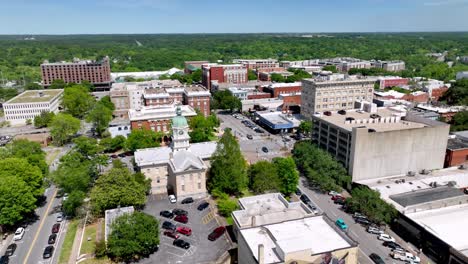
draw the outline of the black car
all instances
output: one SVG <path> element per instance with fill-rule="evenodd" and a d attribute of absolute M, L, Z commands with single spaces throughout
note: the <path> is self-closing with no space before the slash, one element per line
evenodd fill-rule
<path fill-rule="evenodd" d="M 48 244 L 55 244 L 56 239 L 57 235 L 55 234 L 51 234 L 48 239 Z"/>
<path fill-rule="evenodd" d="M 247 136 L 248 139 L 252 140 L 253 138 L 253 136 L 249 134 Z"/>
<path fill-rule="evenodd" d="M 345 204 L 345 200 L 343 199 L 335 199 L 334 202 L 335 204 L 344 205 Z"/>
<path fill-rule="evenodd" d="M 173 223 L 166 221 L 164 221 L 162 225 L 162 228 L 165 229 L 170 230 L 174 230 L 176 229 L 176 225 L 173 224 Z"/>
<path fill-rule="evenodd" d="M 188 249 L 190 248 L 190 244 L 187 242 L 181 239 L 177 239 L 173 241 L 173 245 L 184 249 Z"/>
<path fill-rule="evenodd" d="M 0 264 L 8 264 L 9 262 L 9 257 L 5 255 L 3 256 L 1 256 L 0 259 Z"/>
<path fill-rule="evenodd" d="M 385 246 L 395 250 L 396 249 L 402 249 L 403 251 L 403 248 L 397 243 L 389 241 L 385 241 L 384 243 L 383 241 L 383 246 Z"/>
<path fill-rule="evenodd" d="M 355 222 L 360 224 L 363 225 L 368 225 L 372 224 L 368 219 L 364 218 L 355 218 Z"/>
<path fill-rule="evenodd" d="M 10 244 L 7 248 L 5 254 L 7 256 L 12 256 L 14 253 L 17 247 L 17 244 L 13 243 L 14 244 Z"/>
<path fill-rule="evenodd" d="M 54 247 L 52 246 L 47 246 L 44 250 L 43 254 L 43 258 L 46 259 L 51 258 L 54 250 Z"/>
<path fill-rule="evenodd" d="M 305 203 L 310 202 L 310 199 L 307 195 L 303 194 L 300 196 L 300 200 L 304 202 Z"/>
<path fill-rule="evenodd" d="M 180 202 L 183 204 L 187 204 L 195 202 L 194 201 L 192 197 L 188 197 L 184 199 Z"/>
<path fill-rule="evenodd" d="M 262 147 L 262 151 L 266 153 L 270 152 L 269 151 L 267 147 Z"/>
<path fill-rule="evenodd" d="M 125 153 L 122 153 L 118 154 L 118 157 L 122 157 L 120 158 L 126 157 L 126 154 Z"/>
<path fill-rule="evenodd" d="M 207 202 L 202 202 L 202 203 L 198 205 L 197 209 L 200 211 L 202 211 L 208 207 L 209 205 L 209 203 Z"/>
<path fill-rule="evenodd" d="M 172 212 L 165 210 L 160 212 L 160 216 L 161 216 L 172 219 L 174 216 L 174 214 Z"/>
<path fill-rule="evenodd" d="M 295 194 L 299 196 L 300 195 L 303 193 L 301 191 L 298 187 L 295 191 Z"/>
<path fill-rule="evenodd" d="M 373 253 L 369 255 L 369 257 L 374 263 L 379 264 L 385 264 L 384 260 L 378 255 L 375 253 Z"/>
<path fill-rule="evenodd" d="M 182 209 L 176 209 L 178 208 L 172 210 L 173 215 L 174 214 L 177 215 L 188 215 L 188 212 Z"/>

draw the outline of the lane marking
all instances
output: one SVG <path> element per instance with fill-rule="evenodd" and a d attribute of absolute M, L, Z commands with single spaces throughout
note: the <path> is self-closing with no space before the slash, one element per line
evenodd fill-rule
<path fill-rule="evenodd" d="M 40 225 L 35 235 L 32 243 L 27 254 L 23 263 L 25 264 L 28 263 L 28 260 L 34 246 L 36 242 L 40 232 L 42 229 L 46 219 L 48 215 L 47 214 L 49 211 L 52 205 L 56 195 L 58 191 L 58 187 L 54 192 L 51 199 L 46 211 L 45 212 L 44 216 L 41 221 Z"/>

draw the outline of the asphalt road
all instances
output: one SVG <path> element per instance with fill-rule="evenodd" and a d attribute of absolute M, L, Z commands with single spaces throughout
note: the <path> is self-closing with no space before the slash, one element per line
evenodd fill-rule
<path fill-rule="evenodd" d="M 400 261 L 392 259 L 388 254 L 391 252 L 389 248 L 383 246 L 381 241 L 377 239 L 377 235 L 373 235 L 367 232 L 363 226 L 355 223 L 351 215 L 346 213 L 339 208 L 341 207 L 333 202 L 328 194 L 324 194 L 308 188 L 306 180 L 301 177 L 299 185 L 301 190 L 308 195 L 311 200 L 317 204 L 319 208 L 321 208 L 328 217 L 335 221 L 339 218 L 342 218 L 348 226 L 348 235 L 359 243 L 359 247 L 362 252 L 359 256 L 359 263 L 364 264 L 373 263 L 368 257 L 371 253 L 375 253 L 384 259 L 385 263 L 405 263 Z"/>

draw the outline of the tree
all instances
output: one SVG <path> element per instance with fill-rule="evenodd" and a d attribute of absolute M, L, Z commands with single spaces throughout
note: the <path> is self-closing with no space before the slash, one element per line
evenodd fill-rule
<path fill-rule="evenodd" d="M 2 158 L 13 157 L 24 159 L 27 160 L 29 164 L 36 166 L 40 169 L 44 177 L 48 172 L 48 166 L 45 158 L 46 154 L 42 149 L 39 143 L 30 141 L 26 139 L 17 139 L 19 140 L 14 140 L 4 148 L 7 150 L 8 155 Z"/>
<path fill-rule="evenodd" d="M 221 109 L 228 110 L 232 111 L 237 110 L 242 108 L 242 104 L 239 98 L 235 97 L 231 92 L 227 90 L 222 90 L 224 91 L 218 91 L 214 93 L 213 98 L 213 108 L 216 109 Z"/>
<path fill-rule="evenodd" d="M 276 166 L 267 161 L 260 161 L 256 163 L 251 165 L 248 170 L 248 173 L 250 181 L 250 188 L 256 193 L 260 194 L 265 192 L 270 191 L 278 190 L 281 183 L 277 172 Z"/>
<path fill-rule="evenodd" d="M 65 192 L 70 193 L 74 191 L 79 191 L 86 192 L 89 188 L 91 181 L 91 164 L 87 161 L 83 160 L 77 153 L 73 153 L 66 157 L 67 159 L 62 161 L 57 170 L 53 172 L 51 176 L 54 182 Z"/>
<path fill-rule="evenodd" d="M 202 81 L 202 71 L 201 69 L 197 69 L 191 73 L 191 78 L 193 82 L 198 83 Z"/>
<path fill-rule="evenodd" d="M 87 116 L 87 120 L 88 122 L 92 122 L 96 131 L 99 136 L 101 136 L 104 131 L 106 131 L 107 128 L 109 124 L 112 119 L 112 110 L 106 107 L 105 103 L 98 102 L 89 113 Z"/>
<path fill-rule="evenodd" d="M 73 140 L 74 145 L 75 143 L 74 149 L 85 157 L 93 157 L 98 154 L 97 153 L 101 151 L 100 147 L 97 144 L 97 140 L 93 138 L 90 138 L 85 136 L 81 136 L 74 139 Z"/>
<path fill-rule="evenodd" d="M 35 82 L 31 82 L 27 84 L 26 83 L 25 90 L 39 90 L 44 88 L 39 84 Z"/>
<path fill-rule="evenodd" d="M 63 210 L 66 216 L 72 217 L 76 216 L 77 212 L 77 208 L 79 208 L 82 204 L 85 198 L 85 193 L 81 191 L 75 190 L 70 193 L 69 194 L 68 199 L 66 199 L 63 203 Z"/>
<path fill-rule="evenodd" d="M 248 80 L 257 80 L 257 75 L 253 70 L 249 69 L 248 70 Z"/>
<path fill-rule="evenodd" d="M 196 116 L 191 118 L 189 122 L 191 132 L 189 132 L 191 141 L 192 143 L 209 141 L 214 135 L 214 128 L 219 126 L 219 121 L 215 115 L 213 114 L 208 117 L 206 117 L 202 114 L 198 112 Z"/>
<path fill-rule="evenodd" d="M 102 97 L 99 102 L 100 103 L 104 105 L 104 106 L 112 111 L 116 110 L 115 109 L 115 105 L 112 102 L 110 98 L 111 97 L 107 95 L 107 96 Z"/>
<path fill-rule="evenodd" d="M 299 132 L 304 134 L 309 135 L 311 133 L 312 129 L 312 122 L 310 121 L 301 121 L 299 126 L 298 129 Z"/>
<path fill-rule="evenodd" d="M 466 111 L 461 111 L 455 114 L 452 119 L 451 122 L 452 123 L 451 128 L 452 131 L 459 131 L 468 130 L 468 111 L 464 110 Z"/>
<path fill-rule="evenodd" d="M 31 191 L 31 188 L 21 179 L 17 177 L 11 176 L 7 176 L 5 177 L 1 177 L 0 184 L 0 225 L 7 225 L 11 226 L 23 219 L 23 216 L 28 213 L 33 212 L 35 208 L 36 199 Z"/>
<path fill-rule="evenodd" d="M 136 151 L 134 150 L 154 147 L 159 147 L 163 134 L 160 132 L 156 132 L 152 130 L 142 129 L 138 129 L 136 130 L 132 130 L 132 132 L 128 135 L 126 143 L 126 148 L 131 151 Z"/>
<path fill-rule="evenodd" d="M 272 73 L 270 76 L 270 80 L 273 82 L 277 82 L 280 83 L 285 82 L 285 78 L 280 74 L 276 73 Z"/>
<path fill-rule="evenodd" d="M 238 205 L 237 201 L 232 199 L 226 198 L 224 199 L 219 199 L 217 202 L 218 211 L 222 216 L 227 217 L 231 216 L 231 213 L 239 208 Z"/>
<path fill-rule="evenodd" d="M 66 84 L 64 81 L 65 80 L 59 79 L 55 79 L 57 80 L 52 81 L 51 86 L 50 84 L 49 89 L 61 89 L 65 88 Z"/>
<path fill-rule="evenodd" d="M 42 111 L 40 115 L 36 116 L 34 119 L 34 126 L 37 128 L 48 127 L 52 121 L 55 116 L 55 114 L 54 112 Z"/>
<path fill-rule="evenodd" d="M 322 68 L 323 71 L 330 71 L 334 73 L 338 72 L 337 71 L 336 66 L 334 65 L 327 65 Z"/>
<path fill-rule="evenodd" d="M 105 210 L 115 208 L 119 206 L 135 206 L 140 207 L 144 205 L 146 201 L 146 192 L 147 186 L 136 181 L 135 176 L 131 174 L 127 168 L 114 168 L 102 175 L 96 180 L 95 185 L 91 191 L 90 197 L 94 213 L 100 214 L 104 212 Z"/>
<path fill-rule="evenodd" d="M 351 193 L 352 197 L 346 200 L 346 204 L 351 211 L 358 211 L 363 213 L 368 216 L 370 220 L 379 223 L 391 223 L 394 218 L 398 215 L 398 213 L 394 206 L 387 203 L 380 198 L 380 194 L 376 191 L 370 189 L 365 186 L 359 186 L 361 187 L 354 188 Z"/>
<path fill-rule="evenodd" d="M 281 158 L 282 157 L 277 157 L 273 159 L 273 164 L 275 165 L 280 183 L 279 187 L 281 192 L 286 195 L 289 195 L 295 191 L 297 187 L 299 179 L 299 174 L 296 169 L 296 165 L 294 161 L 291 157 Z"/>
<path fill-rule="evenodd" d="M 31 164 L 25 159 L 21 158 L 8 158 L 0 160 L 0 181 L 8 177 L 13 177 L 22 180 L 30 188 L 30 192 L 36 197 L 42 195 L 43 191 L 42 187 L 43 179 L 43 175 L 41 171 L 38 167 Z"/>
<path fill-rule="evenodd" d="M 159 243 L 159 223 L 153 216 L 140 212 L 135 212 L 131 214 L 125 214 L 115 219 L 111 226 L 111 232 L 108 239 L 108 256 L 117 262 L 128 262 L 140 259 L 148 256 L 157 250 Z"/>
<path fill-rule="evenodd" d="M 54 143 L 60 146 L 67 142 L 71 136 L 75 135 L 79 130 L 81 126 L 80 120 L 76 118 L 69 114 L 59 113 L 54 118 L 50 125 L 50 132 Z"/>
<path fill-rule="evenodd" d="M 90 95 L 88 90 L 85 86 L 79 85 L 74 85 L 66 88 L 65 87 L 62 103 L 67 113 L 71 114 L 72 116 L 80 119 L 84 117 L 93 107 L 95 103 L 94 97 Z"/>
<path fill-rule="evenodd" d="M 215 153 L 213 154 L 208 185 L 211 190 L 217 189 L 228 194 L 237 194 L 246 188 L 248 183 L 247 172 L 247 166 L 241 151 L 238 143 L 230 131 L 226 130 L 218 143 Z"/>
<path fill-rule="evenodd" d="M 124 136 L 120 135 L 113 138 L 108 137 L 106 138 L 101 139 L 99 143 L 102 148 L 103 148 L 105 152 L 114 152 L 116 151 L 124 148 L 126 143 L 126 139 Z"/>

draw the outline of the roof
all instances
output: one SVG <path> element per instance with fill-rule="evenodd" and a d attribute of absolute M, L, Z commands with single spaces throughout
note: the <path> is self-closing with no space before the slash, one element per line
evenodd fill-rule
<path fill-rule="evenodd" d="M 242 198 L 238 200 L 241 209 L 232 213 L 233 218 L 239 228 L 253 227 L 282 222 L 289 220 L 294 220 L 312 216 L 313 215 L 309 208 L 305 206 L 302 202 L 289 202 L 279 193 L 271 193 L 266 194 Z"/>
<path fill-rule="evenodd" d="M 276 129 L 283 128 L 294 128 L 299 126 L 301 121 L 299 117 L 301 115 L 290 115 L 282 114 L 284 113 L 278 111 L 274 112 L 268 112 L 270 111 L 266 112 L 257 113 L 259 116 L 262 123 L 264 123 L 272 128 Z"/>
<path fill-rule="evenodd" d="M 161 75 L 171 75 L 178 72 L 183 72 L 183 70 L 176 68 L 171 68 L 171 69 L 163 71 L 155 71 L 135 72 L 112 72 L 110 77 L 114 80 L 121 77 L 131 77 L 129 76 L 136 78 L 157 78 Z"/>
<path fill-rule="evenodd" d="M 54 99 L 60 96 L 64 91 L 63 89 L 52 89 L 50 90 L 29 90 L 22 93 L 6 102 L 5 104 L 30 103 L 49 102 L 50 102 Z"/>
<path fill-rule="evenodd" d="M 314 255 L 326 252 L 331 252 L 340 249 L 352 247 L 351 241 L 346 240 L 343 233 L 342 235 L 320 216 L 316 216 L 298 220 L 288 221 L 276 224 L 268 225 L 261 227 L 241 229 L 240 233 L 248 245 L 254 257 L 258 262 L 258 247 L 261 243 L 264 247 L 264 263 L 276 263 L 283 262 L 286 254 L 302 251 L 308 251 L 308 254 Z"/>
<path fill-rule="evenodd" d="M 408 193 L 398 194 L 389 197 L 396 202 L 404 207 L 408 207 L 408 206 L 446 199 L 459 196 L 464 196 L 463 191 L 457 188 L 450 187 L 446 186 L 442 186 L 442 187 L 420 190 Z"/>
<path fill-rule="evenodd" d="M 453 132 L 451 133 L 462 139 L 463 140 L 468 140 L 468 130 L 464 130 L 464 131 Z"/>
<path fill-rule="evenodd" d="M 113 209 L 106 210 L 105 213 L 105 237 L 106 241 L 111 232 L 111 226 L 115 219 L 125 214 L 134 212 L 134 210 L 133 206 L 128 206 L 130 207 L 121 207 Z"/>
<path fill-rule="evenodd" d="M 272 89 L 288 87 L 293 87 L 302 86 L 302 82 L 294 82 L 292 83 L 273 83 L 269 85 L 265 85 L 264 87 L 272 88 Z"/>
<path fill-rule="evenodd" d="M 206 167 L 203 162 L 201 158 L 196 156 L 196 155 L 189 151 L 184 150 L 180 150 L 175 152 L 172 159 L 170 159 L 170 163 L 172 167 L 174 172 L 181 172 L 186 171 L 192 169 L 202 169 Z"/>
<path fill-rule="evenodd" d="M 182 115 L 182 111 L 180 106 L 177 106 L 176 111 L 177 116 L 173 117 L 172 120 L 172 127 L 175 128 L 184 128 L 188 127 L 187 119 L 183 116 Z"/>
<path fill-rule="evenodd" d="M 468 142 L 461 139 L 462 138 L 456 137 L 454 138 L 452 138 L 448 139 L 447 145 L 447 149 L 452 150 L 468 149 Z"/>
<path fill-rule="evenodd" d="M 153 119 L 170 119 L 176 116 L 176 107 L 175 103 L 170 105 L 165 105 L 150 107 L 145 107 L 141 109 L 129 109 L 128 114 L 130 121 L 146 120 Z M 195 110 L 191 106 L 187 105 L 181 105 L 182 116 L 195 116 L 196 114 Z"/>

